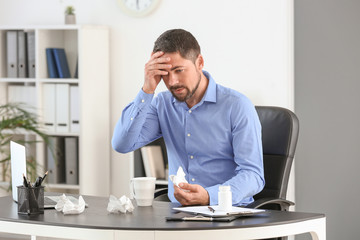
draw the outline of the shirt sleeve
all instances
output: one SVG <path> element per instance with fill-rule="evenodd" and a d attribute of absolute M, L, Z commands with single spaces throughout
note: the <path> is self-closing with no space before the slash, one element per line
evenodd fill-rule
<path fill-rule="evenodd" d="M 158 118 L 156 109 L 152 103 L 155 94 L 148 94 L 141 90 L 140 91 L 134 100 L 134 101 L 125 107 L 120 118 L 116 124 L 113 134 L 112 141 L 112 146 L 114 150 L 121 153 L 125 153 L 133 151 L 156 139 L 161 136 Z"/>
<path fill-rule="evenodd" d="M 224 183 L 206 188 L 210 197 L 210 205 L 218 205 L 218 189 L 220 185 L 230 185 L 232 193 L 232 202 L 234 206 L 250 204 L 253 200 L 253 196 L 262 190 L 265 184 L 263 166 L 263 159 L 261 135 L 261 126 L 255 108 L 249 100 L 248 100 L 244 106 L 238 107 L 232 111 L 231 119 L 232 123 L 232 135 L 233 139 L 232 141 L 234 157 L 234 160 L 237 166 L 236 171 L 236 175 Z"/>

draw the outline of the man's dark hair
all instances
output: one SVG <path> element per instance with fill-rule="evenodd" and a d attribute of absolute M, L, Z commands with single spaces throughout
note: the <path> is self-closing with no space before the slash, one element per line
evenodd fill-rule
<path fill-rule="evenodd" d="M 166 53 L 173 53 L 177 52 L 184 58 L 195 62 L 197 58 L 200 53 L 200 47 L 197 41 L 193 35 L 189 32 L 185 30 L 181 29 L 173 29 L 165 32 L 158 37 L 154 44 L 153 52 L 162 51 Z"/>

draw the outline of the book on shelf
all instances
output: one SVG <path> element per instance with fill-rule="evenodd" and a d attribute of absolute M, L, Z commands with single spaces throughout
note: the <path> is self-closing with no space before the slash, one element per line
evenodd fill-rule
<path fill-rule="evenodd" d="M 65 51 L 63 48 L 53 48 L 52 50 L 54 55 L 55 63 L 58 71 L 59 77 L 60 78 L 71 78 L 67 59 Z"/>
<path fill-rule="evenodd" d="M 158 179 L 165 179 L 165 170 L 163 157 L 162 153 L 161 146 L 157 146 L 153 145 L 154 146 L 145 146 L 140 149 L 143 161 L 143 163 L 145 171 L 147 177 L 154 177 Z"/>
<path fill-rule="evenodd" d="M 46 48 L 47 65 L 49 78 L 71 78 L 69 67 L 66 55 L 65 49 L 61 48 Z"/>
<path fill-rule="evenodd" d="M 59 78 L 59 75 L 55 61 L 54 53 L 52 48 L 46 48 L 46 55 L 47 63 L 48 77 L 51 78 Z"/>

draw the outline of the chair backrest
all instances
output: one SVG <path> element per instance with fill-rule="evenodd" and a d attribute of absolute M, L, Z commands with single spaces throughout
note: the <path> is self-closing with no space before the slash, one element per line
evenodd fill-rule
<path fill-rule="evenodd" d="M 270 197 L 275 198 L 281 198 L 286 199 L 286 195 L 289 177 L 297 143 L 299 128 L 299 122 L 297 116 L 291 111 L 284 108 L 268 106 L 255 106 L 260 120 L 262 128 L 262 134 L 263 156 L 264 163 L 265 187 L 261 192 L 254 196 L 255 199 Z"/>

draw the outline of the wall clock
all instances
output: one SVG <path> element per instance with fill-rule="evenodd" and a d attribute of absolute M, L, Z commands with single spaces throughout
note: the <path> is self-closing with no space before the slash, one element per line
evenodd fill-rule
<path fill-rule="evenodd" d="M 157 6 L 161 0 L 117 0 L 120 7 L 122 11 L 128 15 L 136 17 L 141 17 L 146 15 L 153 11 Z"/>

